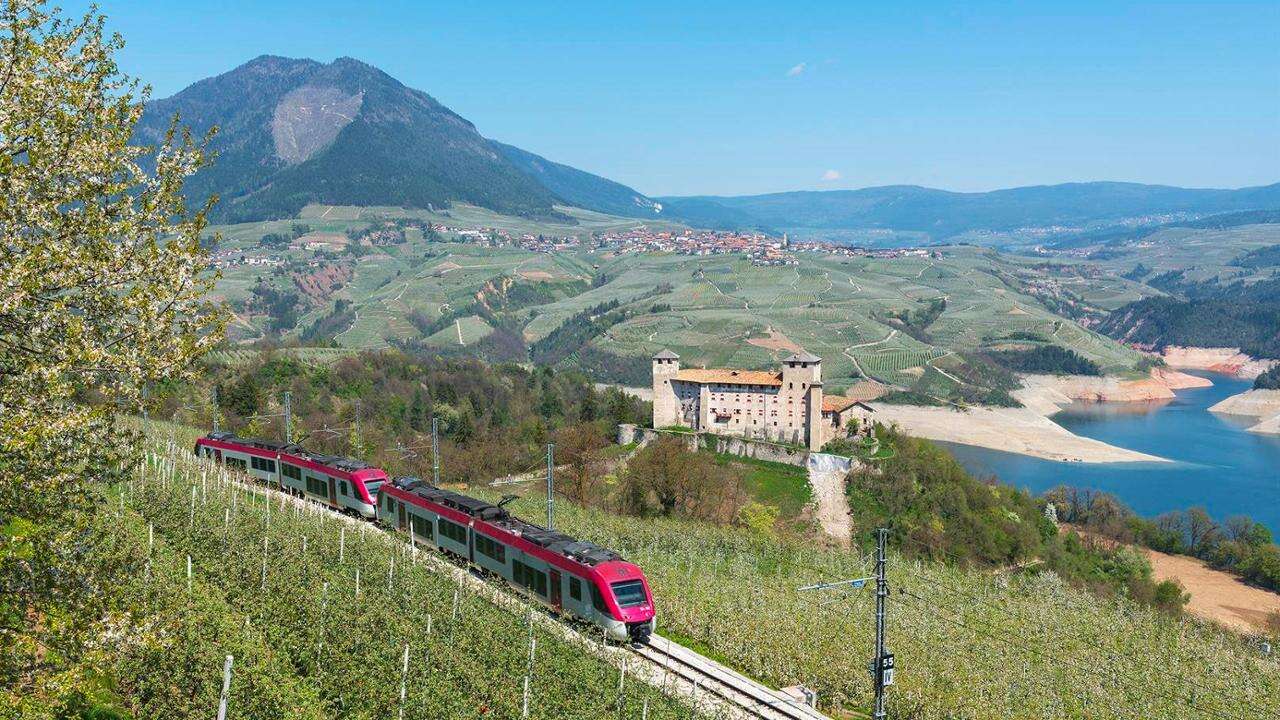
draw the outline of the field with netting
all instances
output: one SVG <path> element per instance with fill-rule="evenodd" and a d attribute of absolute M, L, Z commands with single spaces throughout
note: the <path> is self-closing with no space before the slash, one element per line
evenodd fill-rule
<path fill-rule="evenodd" d="M 505 595 L 502 605 L 491 602 L 492 590 L 465 582 L 466 574 L 430 552 L 413 549 L 404 539 L 305 502 L 294 502 L 241 483 L 223 467 L 190 456 L 190 432 L 183 430 L 171 441 L 158 436 L 147 447 L 146 463 L 103 512 L 99 539 L 136 571 L 129 576 L 130 611 L 147 622 L 128 624 L 102 652 L 117 662 L 118 693 L 133 718 L 212 717 L 217 709 L 225 655 L 234 655 L 227 716 L 247 720 L 290 718 L 576 718 L 598 720 L 604 707 L 611 718 L 694 718 L 692 708 L 623 672 L 629 656 L 603 651 L 593 636 L 568 634 L 534 606 Z"/>
<path fill-rule="evenodd" d="M 1168 616 L 1123 600 L 1102 600 L 1047 573 L 992 573 L 890 556 L 887 648 L 896 655 L 896 682 L 888 693 L 890 718 L 1039 718 L 1049 720 L 1249 719 L 1280 716 L 1280 658 L 1264 656 L 1255 643 L 1208 623 Z M 800 682 L 817 691 L 821 710 L 866 712 L 873 692 L 866 664 L 873 652 L 874 596 L 872 589 L 814 594 L 796 590 L 803 585 L 871 575 L 870 556 L 864 552 L 816 548 L 810 543 L 790 543 L 688 521 L 627 518 L 565 504 L 557 504 L 557 520 L 565 529 L 622 550 L 645 568 L 659 603 L 660 632 L 690 642 L 751 675 L 782 686 Z M 516 512 L 536 513 L 543 502 L 535 491 L 512 504 Z"/>

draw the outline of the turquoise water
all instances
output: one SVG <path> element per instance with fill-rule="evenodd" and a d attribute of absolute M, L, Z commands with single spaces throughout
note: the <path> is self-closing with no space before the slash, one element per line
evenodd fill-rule
<path fill-rule="evenodd" d="M 1250 389 L 1251 382 L 1220 374 L 1197 373 L 1214 381 L 1213 387 L 1177 391 L 1177 399 L 1160 403 L 1077 403 L 1052 418 L 1076 434 L 1175 461 L 1171 463 L 1118 463 L 1098 464 L 1062 463 L 951 443 L 944 443 L 971 472 L 981 476 L 995 475 L 1002 481 L 1037 493 L 1064 484 L 1112 492 L 1142 516 L 1153 516 L 1169 510 L 1201 506 L 1218 520 L 1243 513 L 1266 525 L 1280 538 L 1280 437 L 1245 432 L 1252 420 L 1208 413 L 1207 408 L 1228 396 Z"/>

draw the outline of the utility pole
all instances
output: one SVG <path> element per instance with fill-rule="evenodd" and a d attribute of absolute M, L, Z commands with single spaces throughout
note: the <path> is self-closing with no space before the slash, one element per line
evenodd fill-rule
<path fill-rule="evenodd" d="M 885 688 L 893 684 L 894 668 L 894 655 L 886 651 L 885 643 L 886 625 L 885 605 L 889 593 L 886 575 L 886 550 L 888 529 L 880 528 L 877 532 L 876 567 L 874 576 L 863 577 L 812 584 L 798 588 L 799 591 L 847 591 L 862 588 L 873 579 L 876 585 L 875 630 L 875 655 L 867 666 L 873 677 L 875 697 L 873 720 L 885 720 L 886 716 L 884 697 Z"/>
<path fill-rule="evenodd" d="M 219 429 L 218 424 L 219 413 L 218 394 L 218 388 L 216 384 L 212 387 L 212 402 L 213 406 L 212 411 L 212 431 L 216 433 Z"/>
<path fill-rule="evenodd" d="M 357 450 L 356 455 L 365 455 L 360 451 L 364 450 L 365 440 L 360 433 L 360 398 L 357 397 L 355 404 L 356 417 L 355 422 L 356 435 L 355 440 L 362 446 L 359 448 L 352 448 L 352 450 Z"/>
<path fill-rule="evenodd" d="M 886 653 L 885 642 L 885 610 L 886 600 L 889 593 L 885 570 L 886 566 L 886 547 L 888 530 L 884 527 L 877 530 L 876 593 L 876 618 L 875 657 L 873 661 L 873 673 L 875 689 L 875 702 L 873 720 L 882 720 L 886 717 L 884 691 L 893 681 L 893 655 Z"/>
<path fill-rule="evenodd" d="M 433 472 L 433 484 L 438 486 L 440 481 L 439 445 L 438 442 L 438 417 L 432 416 L 432 450 Z"/>
<path fill-rule="evenodd" d="M 291 391 L 285 391 L 283 398 L 284 430 L 285 441 L 287 445 L 292 442 L 291 435 Z"/>
<path fill-rule="evenodd" d="M 554 455 L 554 444 L 548 444 L 547 449 L 547 527 L 548 530 L 554 529 L 554 481 L 553 477 Z"/>

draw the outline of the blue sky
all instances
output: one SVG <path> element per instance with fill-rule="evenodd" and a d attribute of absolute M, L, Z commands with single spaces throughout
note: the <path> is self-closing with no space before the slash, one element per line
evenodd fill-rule
<path fill-rule="evenodd" d="M 167 2 L 100 0 L 109 24 L 129 43 L 119 59 L 124 70 L 152 84 L 158 98 L 265 53 L 329 61 L 345 54 L 378 66 L 411 87 L 425 90 L 468 119 L 485 135 L 631 185 L 648 194 L 734 194 L 906 183 L 969 191 L 1020 185 L 1106 179 L 1206 187 L 1234 187 L 1280 182 L 1280 3 L 960 2 L 648 2 L 613 8 L 614 3 L 466 2 Z"/>

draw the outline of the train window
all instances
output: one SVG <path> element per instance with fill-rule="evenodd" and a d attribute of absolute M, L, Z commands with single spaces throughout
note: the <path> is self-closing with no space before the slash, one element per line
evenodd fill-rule
<path fill-rule="evenodd" d="M 430 519 L 411 514 L 410 513 L 410 520 L 413 531 L 418 537 L 430 538 L 434 538 L 433 524 Z"/>
<path fill-rule="evenodd" d="M 476 549 L 482 554 L 500 563 L 505 563 L 505 546 L 499 542 L 482 534 L 476 533 Z"/>
<path fill-rule="evenodd" d="M 319 496 L 327 496 L 326 482 L 322 479 L 307 474 L 306 479 L 306 489 L 308 493 Z"/>
<path fill-rule="evenodd" d="M 605 604 L 602 596 L 597 587 L 593 584 L 591 588 L 592 606 L 598 611 L 605 614 L 610 614 L 609 610 Z"/>
<path fill-rule="evenodd" d="M 581 582 L 578 578 L 570 576 L 569 581 L 569 594 L 572 599 L 580 601 L 582 600 L 582 593 Z"/>
<path fill-rule="evenodd" d="M 242 471 L 246 470 L 248 466 L 246 461 L 242 459 L 230 457 L 226 457 L 225 464 L 229 467 L 238 469 Z"/>
<path fill-rule="evenodd" d="M 276 469 L 274 460 L 256 457 L 251 457 L 252 469 L 271 473 L 275 473 Z"/>
<path fill-rule="evenodd" d="M 347 481 L 340 481 L 339 483 L 340 491 L 341 495 L 346 496 L 349 494 L 347 488 Z"/>
<path fill-rule="evenodd" d="M 300 481 L 302 477 L 301 469 L 295 466 L 281 462 L 281 472 L 284 476 L 294 480 Z"/>
<path fill-rule="evenodd" d="M 619 606 L 625 608 L 633 607 L 646 604 L 647 600 L 642 581 L 638 580 L 629 580 L 611 584 L 611 588 Z"/>
<path fill-rule="evenodd" d="M 467 544 L 467 530 L 465 527 L 441 518 L 439 521 L 439 530 L 441 535 L 461 544 Z"/>
<path fill-rule="evenodd" d="M 390 512 L 395 510 L 395 501 L 392 496 L 388 495 L 385 499 L 385 503 L 384 503 L 386 510 Z"/>
<path fill-rule="evenodd" d="M 536 592 L 543 597 L 547 596 L 547 578 L 546 574 L 517 560 L 513 564 L 513 579 L 515 583 Z"/>

